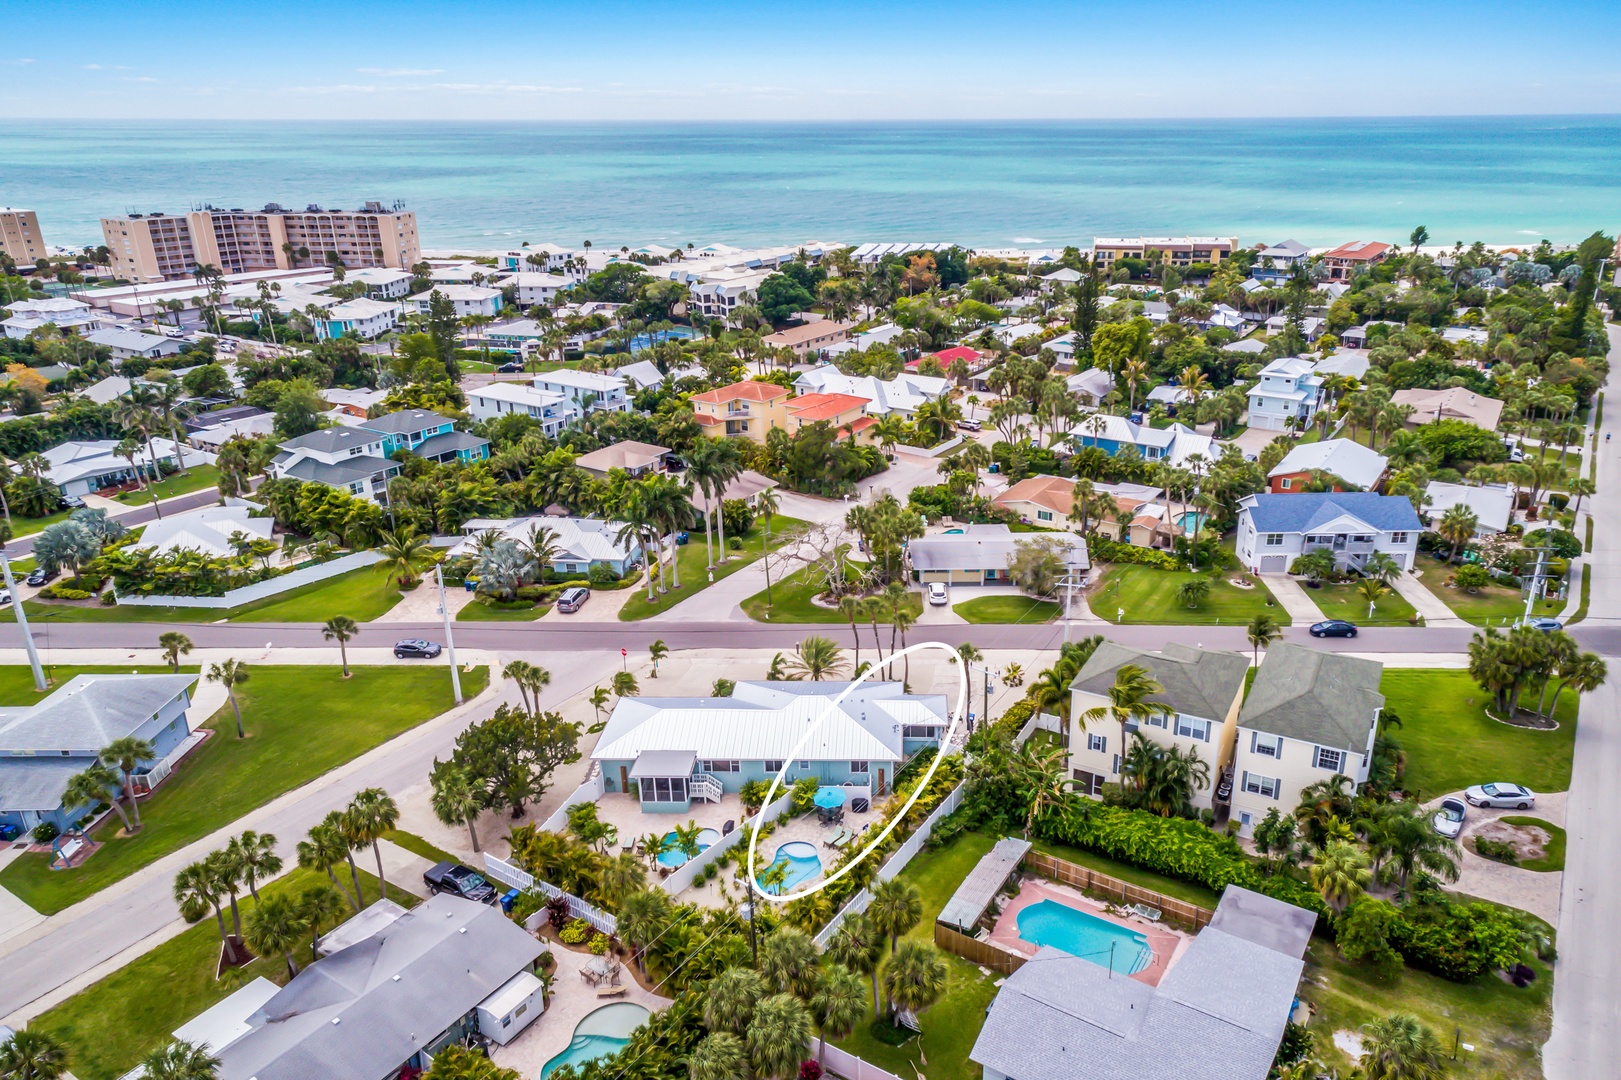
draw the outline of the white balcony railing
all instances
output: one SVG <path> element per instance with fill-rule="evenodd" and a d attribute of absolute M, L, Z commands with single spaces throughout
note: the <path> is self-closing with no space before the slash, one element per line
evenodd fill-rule
<path fill-rule="evenodd" d="M 720 802 L 724 795 L 724 787 L 721 781 L 712 775 L 704 773 L 693 774 L 689 781 L 689 790 L 692 797 L 715 803 Z"/>

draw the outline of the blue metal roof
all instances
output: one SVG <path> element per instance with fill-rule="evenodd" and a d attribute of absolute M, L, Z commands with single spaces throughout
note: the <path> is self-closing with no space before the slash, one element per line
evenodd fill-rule
<path fill-rule="evenodd" d="M 1379 531 L 1421 531 L 1422 523 L 1410 500 L 1406 497 L 1365 492 L 1340 492 L 1334 493 L 1260 494 L 1245 500 L 1255 529 L 1260 532 L 1308 533 L 1342 516 L 1351 516 Z"/>

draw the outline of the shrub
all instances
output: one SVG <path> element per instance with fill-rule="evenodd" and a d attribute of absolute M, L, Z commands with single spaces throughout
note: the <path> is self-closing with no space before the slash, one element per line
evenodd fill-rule
<path fill-rule="evenodd" d="M 1491 576 L 1484 566 L 1474 563 L 1468 563 L 1459 567 L 1454 575 L 1455 584 L 1459 587 L 1474 592 L 1491 584 Z"/>
<path fill-rule="evenodd" d="M 548 920 L 554 930 L 561 931 L 570 920 L 570 914 L 567 900 L 561 896 L 550 898 L 545 904 Z"/>
<path fill-rule="evenodd" d="M 733 551 L 742 550 L 744 545 L 742 539 L 734 534 L 727 537 L 727 545 L 728 549 Z"/>
<path fill-rule="evenodd" d="M 1173 556 L 1165 551 L 1111 541 L 1101 536 L 1094 535 L 1088 538 L 1088 548 L 1093 564 L 1103 562 L 1125 564 L 1145 565 L 1166 570 L 1179 570 L 1182 564 Z"/>
<path fill-rule="evenodd" d="M 1517 864 L 1517 857 L 1511 843 L 1482 836 L 1475 836 L 1474 842 L 1477 853 L 1483 857 L 1510 864 Z"/>
<path fill-rule="evenodd" d="M 609 936 L 597 931 L 591 937 L 588 944 L 589 951 L 595 955 L 600 956 L 607 953 L 612 942 Z"/>
<path fill-rule="evenodd" d="M 1580 555 L 1583 549 L 1582 542 L 1573 533 L 1558 529 L 1542 528 L 1525 534 L 1522 541 L 1525 548 L 1537 548 L 1547 544 L 1555 555 L 1561 558 L 1570 559 Z"/>
<path fill-rule="evenodd" d="M 547 905 L 547 897 L 538 890 L 531 888 L 521 892 L 514 903 L 510 914 L 513 920 L 521 926 L 525 924 L 529 917 L 538 911 L 545 909 Z"/>
<path fill-rule="evenodd" d="M 754 524 L 755 510 L 742 499 L 729 499 L 722 502 L 722 522 L 729 537 L 740 537 L 748 532 Z"/>
<path fill-rule="evenodd" d="M 594 929 L 585 919 L 575 918 L 564 926 L 559 934 L 560 940 L 566 944 L 579 944 L 586 941 L 589 936 L 594 933 Z"/>
<path fill-rule="evenodd" d="M 588 576 L 589 582 L 594 585 L 607 585 L 618 581 L 618 576 L 605 563 L 596 563 L 591 566 Z"/>
<path fill-rule="evenodd" d="M 1336 935 L 1341 952 L 1352 961 L 1366 962 L 1385 978 L 1393 976 L 1401 966 L 1403 958 L 1390 943 L 1391 928 L 1401 917 L 1399 911 L 1389 903 L 1365 897 L 1354 902 L 1336 924 Z"/>
<path fill-rule="evenodd" d="M 793 783 L 792 793 L 791 812 L 796 815 L 809 812 L 813 805 L 815 795 L 820 785 L 819 781 L 813 777 L 803 777 Z"/>
<path fill-rule="evenodd" d="M 45 844 L 52 842 L 60 835 L 60 827 L 53 822 L 42 821 L 32 829 L 31 836 L 36 843 Z"/>
<path fill-rule="evenodd" d="M 91 598 L 93 593 L 82 589 L 74 588 L 66 583 L 57 583 L 40 590 L 39 596 L 52 599 L 67 600 L 86 600 Z"/>
<path fill-rule="evenodd" d="M 1390 941 L 1412 965 L 1454 981 L 1469 982 L 1496 968 L 1510 968 L 1520 962 L 1522 952 L 1518 925 L 1512 915 L 1485 903 L 1458 904 L 1439 898 L 1406 907 L 1390 925 Z"/>
<path fill-rule="evenodd" d="M 1036 703 L 1027 697 L 1012 704 L 992 725 L 992 730 L 995 734 L 1004 735 L 1009 739 L 1013 738 L 1036 711 Z"/>

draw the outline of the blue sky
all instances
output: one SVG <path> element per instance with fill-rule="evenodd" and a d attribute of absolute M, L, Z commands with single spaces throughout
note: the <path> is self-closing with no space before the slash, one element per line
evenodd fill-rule
<path fill-rule="evenodd" d="M 535 120 L 669 119 L 674 120 L 1036 118 L 1621 113 L 1621 1 L 1574 0 L 1566 4 L 1448 0 L 1217 3 L 1204 0 L 1113 2 L 779 2 L 763 0 L 715 4 L 612 0 L 565 4 L 403 0 L 387 3 L 197 3 L 186 0 L 87 1 L 68 5 L 16 2 L 0 18 L 0 117 Z"/>

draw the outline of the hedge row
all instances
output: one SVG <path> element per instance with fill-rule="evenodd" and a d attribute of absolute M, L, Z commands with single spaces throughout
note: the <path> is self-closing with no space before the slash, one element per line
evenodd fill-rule
<path fill-rule="evenodd" d="M 1167 570 L 1179 570 L 1183 565 L 1171 554 L 1161 550 L 1112 541 L 1100 536 L 1088 537 L 1089 554 L 1094 565 L 1101 562 L 1145 565 Z"/>

